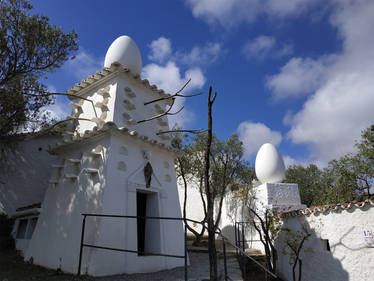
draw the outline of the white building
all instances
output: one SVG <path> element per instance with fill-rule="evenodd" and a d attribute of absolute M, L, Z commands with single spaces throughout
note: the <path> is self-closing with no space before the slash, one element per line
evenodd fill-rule
<path fill-rule="evenodd" d="M 0 172 L 0 211 L 16 218 L 14 233 L 17 249 L 23 253 L 25 259 L 46 267 L 76 274 L 78 269 L 83 213 L 143 216 L 180 217 L 183 204 L 184 187 L 177 187 L 174 163 L 176 152 L 170 146 L 169 136 L 165 134 L 157 135 L 158 131 L 169 130 L 168 119 L 164 117 L 141 123 L 137 122 L 163 113 L 171 100 L 144 105 L 148 101 L 167 96 L 164 92 L 140 77 L 142 65 L 140 53 L 135 43 L 128 37 L 123 36 L 114 41 L 107 52 L 104 68 L 67 91 L 72 99 L 72 121 L 62 134 L 40 133 L 20 135 L 10 139 L 10 143 L 1 143 Z M 307 209 L 301 203 L 297 184 L 280 183 L 284 177 L 284 164 L 281 156 L 274 146 L 266 143 L 259 151 L 256 160 L 256 174 L 261 183 L 255 189 L 255 208 L 260 213 L 267 208 L 282 212 L 283 225 L 295 233 L 304 226 L 312 230 L 312 236 L 304 246 L 313 250 L 300 253 L 303 263 L 303 281 L 342 281 L 371 280 L 374 273 L 374 201 L 369 201 Z M 87 217 L 85 230 L 84 243 L 98 246 L 181 256 L 184 255 L 184 237 L 182 221 L 152 220 L 138 220 L 130 218 Z M 183 259 L 111 251 L 84 247 L 81 272 L 96 276 L 141 272 L 151 272 L 184 265 Z M 224 201 L 219 227 L 228 239 L 235 243 L 235 222 L 248 220 L 248 210 L 233 194 L 228 194 Z M 285 237 L 283 232 L 275 243 L 278 249 L 278 273 L 285 280 L 292 280 L 292 270 L 288 256 L 282 254 L 285 244 Z M 198 189 L 188 189 L 187 217 L 199 221 L 205 217 Z M 246 247 L 263 249 L 256 231 L 248 226 L 245 233 Z"/>
<path fill-rule="evenodd" d="M 113 42 L 106 55 L 104 68 L 67 91 L 71 96 L 72 118 L 76 118 L 65 131 L 63 140 L 55 143 L 46 136 L 31 137 L 13 148 L 5 146 L 4 151 L 17 152 L 18 156 L 12 155 L 1 163 L 10 169 L 3 172 L 5 178 L 1 186 L 3 209 L 18 219 L 15 227 L 16 247 L 23 252 L 25 260 L 32 260 L 36 264 L 55 269 L 59 268 L 66 272 L 77 273 L 80 248 L 83 213 L 137 216 L 181 217 L 174 165 L 175 152 L 170 145 L 170 138 L 167 134 L 155 135 L 160 131 L 169 129 L 167 117 L 160 118 L 142 123 L 137 122 L 161 114 L 170 103 L 169 99 L 147 105 L 143 103 L 167 96 L 164 92 L 140 77 L 142 65 L 140 53 L 135 43 L 128 36 L 121 36 Z M 139 220 L 128 218 L 86 217 L 84 244 L 151 253 L 157 253 L 184 256 L 184 235 L 182 221 L 152 220 Z M 152 272 L 184 265 L 184 260 L 179 258 L 113 251 L 83 247 L 82 273 L 97 276 L 139 272 Z M 52 156 L 48 156 L 35 149 L 35 145 L 45 151 L 45 142 L 52 144 L 48 149 Z M 26 169 L 25 165 L 33 165 Z"/>

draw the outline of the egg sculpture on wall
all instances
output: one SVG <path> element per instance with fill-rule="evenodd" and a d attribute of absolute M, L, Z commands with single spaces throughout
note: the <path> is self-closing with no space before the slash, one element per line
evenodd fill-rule
<path fill-rule="evenodd" d="M 119 63 L 125 67 L 130 69 L 131 72 L 136 75 L 140 75 L 142 68 L 142 60 L 140 52 L 138 47 L 134 41 L 128 36 L 121 36 L 114 40 L 110 46 L 106 54 L 104 63 L 104 67 L 110 67 L 112 63 L 116 62 Z"/>
<path fill-rule="evenodd" d="M 269 143 L 266 143 L 262 145 L 257 154 L 255 162 L 255 169 L 256 175 L 258 179 L 261 183 L 280 183 L 285 177 L 285 166 L 282 157 L 277 149 L 274 145 Z"/>

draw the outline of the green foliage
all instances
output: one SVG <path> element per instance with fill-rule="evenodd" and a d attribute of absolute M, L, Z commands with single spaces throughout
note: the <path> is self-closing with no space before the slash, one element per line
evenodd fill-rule
<path fill-rule="evenodd" d="M 47 87 L 39 79 L 44 78 L 47 73 L 53 71 L 64 63 L 68 58 L 69 53 L 78 49 L 77 35 L 73 30 L 69 33 L 64 33 L 61 28 L 58 28 L 50 24 L 48 17 L 37 15 L 30 15 L 29 13 L 32 7 L 27 0 L 4 0 L 0 2 L 0 96 L 0 136 L 11 134 L 27 122 L 37 122 L 41 120 L 41 108 L 53 102 L 52 96 L 46 95 L 47 91 Z"/>
<path fill-rule="evenodd" d="M 373 195 L 374 181 L 374 124 L 363 132 L 360 141 L 356 143 L 357 152 L 353 154 L 347 154 L 339 159 L 335 159 L 329 162 L 328 167 L 322 170 L 312 164 L 306 167 L 300 165 L 296 166 L 290 166 L 286 171 L 286 177 L 285 182 L 297 183 L 299 186 L 300 194 L 302 203 L 311 206 L 345 202 L 355 200 L 363 200 Z"/>
<path fill-rule="evenodd" d="M 253 167 L 250 167 L 246 161 L 242 160 L 243 152 L 243 145 L 236 134 L 232 134 L 226 141 L 221 141 L 215 136 L 212 137 L 210 164 L 210 175 L 209 179 L 211 195 L 216 204 L 216 208 L 215 225 L 218 226 L 220 219 L 223 200 L 227 191 L 234 191 L 241 197 L 248 194 L 252 186 L 251 183 L 255 176 Z M 175 133 L 172 138 L 172 146 L 180 150 L 182 153 L 176 160 L 176 169 L 177 177 L 182 180 L 186 188 L 198 188 L 200 193 L 206 218 L 207 216 L 207 199 L 205 185 L 205 164 L 204 153 L 206 149 L 207 134 L 198 134 L 192 138 L 186 134 Z M 204 231 L 199 233 L 189 227 L 189 229 L 196 237 L 195 243 L 198 244 Z"/>
<path fill-rule="evenodd" d="M 222 141 L 213 135 L 210 159 L 211 163 L 210 184 L 212 193 L 219 198 L 225 195 L 228 187 L 232 190 L 238 190 L 249 183 L 251 183 L 255 176 L 253 167 L 249 167 L 249 163 L 242 159 L 243 153 L 243 144 L 239 139 L 237 134 L 232 134 L 226 141 Z M 177 160 L 176 167 L 177 175 L 180 176 L 182 168 L 192 183 L 199 185 L 199 183 L 203 184 L 204 180 L 204 154 L 206 139 L 206 134 L 201 134 L 197 135 L 192 139 L 186 135 L 178 134 L 173 135 L 172 143 L 173 147 L 177 148 L 182 151 L 182 155 Z"/>
<path fill-rule="evenodd" d="M 259 236 L 260 240 L 264 247 L 267 267 L 271 272 L 276 272 L 278 256 L 277 251 L 274 245 L 275 241 L 278 237 L 281 231 L 282 227 L 282 221 L 276 210 L 267 208 L 260 208 L 264 210 L 262 212 L 256 210 L 251 204 L 248 207 L 251 220 L 250 222 L 257 232 Z"/>
<path fill-rule="evenodd" d="M 286 177 L 284 182 L 293 183 L 297 183 L 299 187 L 300 195 L 302 204 L 306 204 L 308 206 L 315 205 L 319 205 L 326 204 L 325 198 L 326 192 L 326 186 L 324 182 L 324 176 L 323 172 L 314 164 L 310 164 L 309 166 L 305 167 L 298 165 L 294 165 L 289 167 L 286 171 Z"/>

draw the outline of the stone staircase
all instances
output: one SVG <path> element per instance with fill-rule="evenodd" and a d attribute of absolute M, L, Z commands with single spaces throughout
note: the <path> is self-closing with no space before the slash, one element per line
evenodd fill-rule
<path fill-rule="evenodd" d="M 189 242 L 188 248 L 191 266 L 194 272 L 191 272 L 192 276 L 188 281 L 198 281 L 209 280 L 209 266 L 208 249 L 205 247 L 199 247 L 193 246 Z M 234 281 L 243 281 L 240 266 L 236 257 L 235 249 L 227 245 L 226 254 L 226 258 L 227 272 L 229 277 Z M 218 272 L 219 280 L 225 280 L 224 271 L 224 257 L 222 249 L 222 242 L 217 240 L 217 248 L 218 256 L 217 254 Z M 194 277 L 198 271 L 199 275 L 196 279 Z"/>

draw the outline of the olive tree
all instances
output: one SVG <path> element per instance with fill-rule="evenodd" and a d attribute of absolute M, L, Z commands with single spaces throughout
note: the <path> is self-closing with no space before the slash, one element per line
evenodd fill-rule
<path fill-rule="evenodd" d="M 17 131 L 20 126 L 24 126 L 28 122 L 42 122 L 45 115 L 41 114 L 41 108 L 54 102 L 53 96 L 48 92 L 47 87 L 41 80 L 46 77 L 46 74 L 53 71 L 61 66 L 65 61 L 69 59 L 69 54 L 78 49 L 77 34 L 73 31 L 65 33 L 59 28 L 49 23 L 49 19 L 45 16 L 29 14 L 33 7 L 27 0 L 2 0 L 0 3 L 0 136 L 8 135 Z"/>

